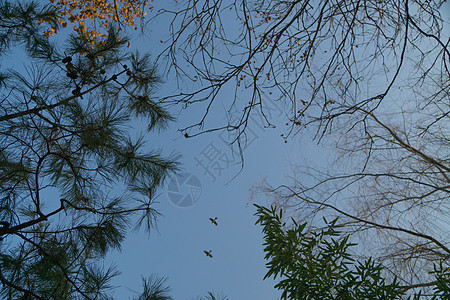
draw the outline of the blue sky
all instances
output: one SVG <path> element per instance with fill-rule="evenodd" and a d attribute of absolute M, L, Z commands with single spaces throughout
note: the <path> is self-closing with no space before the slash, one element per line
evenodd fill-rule
<path fill-rule="evenodd" d="M 232 299 L 279 299 L 280 293 L 273 288 L 274 280 L 261 280 L 266 272 L 263 250 L 261 228 L 254 225 L 255 220 L 250 191 L 252 187 L 266 180 L 275 185 L 286 182 L 286 176 L 292 174 L 290 168 L 305 157 L 319 164 L 326 164 L 326 152 L 308 138 L 291 140 L 286 144 L 279 134 L 285 133 L 285 121 L 282 107 L 266 98 L 272 109 L 274 123 L 277 127 L 272 129 L 264 128 L 256 114 L 248 131 L 250 144 L 245 150 L 245 165 L 241 173 L 238 157 L 232 158 L 232 152 L 225 142 L 226 138 L 224 134 L 208 134 L 187 140 L 177 130 L 197 121 L 202 112 L 195 108 L 180 112 L 177 122 L 162 134 L 153 138 L 151 144 L 162 148 L 168 153 L 173 150 L 182 155 L 182 172 L 195 176 L 201 184 L 201 195 L 193 206 L 181 208 L 171 203 L 167 193 L 167 185 L 161 189 L 158 208 L 164 215 L 158 223 L 159 232 L 152 232 L 149 240 L 143 235 L 131 234 L 125 243 L 121 254 L 115 253 L 108 258 L 114 260 L 122 274 L 118 283 L 123 286 L 115 292 L 118 298 L 123 298 L 130 294 L 130 289 L 140 291 L 140 278 L 155 273 L 168 277 L 174 299 L 193 299 L 211 290 L 222 293 Z M 168 32 L 167 24 L 162 23 L 148 29 L 144 37 L 134 40 L 132 48 L 158 52 L 162 46 L 154 42 L 164 38 Z M 167 79 L 160 93 L 177 91 L 177 87 L 174 82 Z M 206 153 L 216 153 L 214 161 L 208 164 Z M 441 10 L 446 21 L 449 12 L 448 5 Z M 208 217 L 217 217 L 218 227 L 211 224 Z M 203 254 L 203 250 L 212 250 L 212 259 Z M 220 97 L 232 97 L 235 91 L 229 91 Z M 212 118 L 223 119 L 225 115 L 215 114 Z M 186 188 L 179 193 L 187 193 Z"/>
<path fill-rule="evenodd" d="M 291 167 L 302 158 L 325 161 L 326 156 L 322 149 L 308 139 L 285 142 L 280 136 L 284 131 L 285 121 L 282 114 L 283 108 L 268 99 L 271 106 L 276 127 L 271 129 L 265 128 L 256 114 L 247 132 L 249 136 L 249 144 L 245 151 L 245 166 L 240 172 L 239 156 L 233 157 L 233 153 L 226 143 L 227 137 L 222 133 L 207 134 L 187 140 L 177 130 L 197 121 L 202 112 L 194 109 L 183 111 L 174 111 L 177 121 L 159 134 L 154 133 L 149 136 L 149 147 L 160 148 L 167 154 L 174 153 L 181 154 L 181 172 L 195 176 L 201 184 L 201 194 L 193 206 L 181 208 L 172 203 L 168 194 L 167 184 L 161 188 L 156 207 L 163 215 L 158 221 L 158 231 L 152 231 L 149 238 L 145 232 L 129 234 L 121 253 L 115 251 L 108 256 L 104 264 L 114 263 L 122 274 L 112 283 L 119 287 L 115 293 L 115 299 L 124 299 L 131 298 L 133 291 L 141 291 L 141 277 L 156 274 L 167 277 L 174 299 L 191 299 L 204 295 L 209 291 L 219 292 L 231 299 L 279 299 L 280 293 L 273 288 L 275 281 L 268 279 L 263 281 L 263 277 L 266 272 L 263 250 L 261 228 L 255 225 L 254 209 L 252 205 L 251 194 L 252 187 L 266 180 L 275 185 L 285 182 Z M 161 46 L 156 41 L 168 34 L 167 24 L 149 28 L 144 36 L 133 37 L 131 49 L 156 55 Z M 167 79 L 161 87 L 160 94 L 176 91 L 177 87 L 174 81 Z M 218 227 L 210 223 L 209 217 L 217 217 Z M 212 259 L 203 254 L 203 250 L 212 251 Z M 185 195 L 190 191 L 183 186 L 179 193 Z M 233 96 L 233 91 L 220 95 L 225 98 Z M 218 113 L 211 118 L 223 119 L 224 115 Z M 214 154 L 209 162 L 207 153 Z M 448 5 L 442 12 L 449 12 Z M 137 125 L 137 130 L 145 127 Z"/>
<path fill-rule="evenodd" d="M 159 135 L 155 134 L 151 135 L 149 146 L 159 148 L 168 154 L 172 152 L 182 155 L 180 172 L 195 176 L 201 184 L 201 194 L 194 206 L 180 208 L 170 201 L 167 184 L 161 188 L 156 208 L 163 214 L 158 223 L 158 232 L 153 231 L 148 239 L 145 234 L 130 234 L 121 253 L 114 252 L 108 257 L 108 261 L 114 261 L 122 275 L 114 282 L 121 287 L 116 292 L 117 300 L 131 296 L 131 290 L 141 291 L 141 276 L 148 276 L 154 273 L 167 277 L 174 299 L 194 299 L 211 291 L 225 295 L 230 299 L 279 299 L 280 293 L 273 288 L 275 282 L 269 279 L 263 280 L 266 271 L 263 249 L 261 228 L 255 225 L 254 208 L 250 199 L 252 187 L 266 180 L 276 184 L 282 182 L 284 174 L 288 174 L 293 151 L 311 151 L 310 146 L 287 143 L 279 136 L 284 133 L 285 125 L 283 108 L 269 99 L 265 99 L 269 105 L 267 112 L 271 114 L 277 128 L 265 128 L 260 116 L 255 114 L 247 131 L 248 137 L 248 144 L 244 151 L 245 165 L 241 171 L 239 155 L 226 144 L 230 137 L 224 132 L 202 135 L 194 138 L 186 139 L 178 130 L 199 121 L 203 111 L 194 106 L 187 110 L 173 109 L 177 121 Z M 168 38 L 168 23 L 159 23 L 148 27 L 145 34 L 133 39 L 131 49 L 156 55 L 163 47 L 158 41 Z M 180 91 L 174 80 L 166 78 L 159 91 L 159 95 Z M 224 110 L 218 109 L 209 119 L 213 122 L 225 120 L 225 103 Z M 228 91 L 221 94 L 221 99 L 231 99 L 234 91 Z M 212 251 L 212 259 L 203 254 L 203 250 Z M 185 195 L 189 190 L 185 187 L 180 187 L 180 194 Z M 217 228 L 208 220 L 217 217 Z"/>
<path fill-rule="evenodd" d="M 140 277 L 156 273 L 167 277 L 172 288 L 174 299 L 188 299 L 205 294 L 211 290 L 220 292 L 232 299 L 278 299 L 280 294 L 273 288 L 274 280 L 261 280 L 266 272 L 263 250 L 261 228 L 255 225 L 254 209 L 250 197 L 252 187 L 266 179 L 276 183 L 281 183 L 283 177 L 289 170 L 289 154 L 292 150 L 292 143 L 285 144 L 280 135 L 281 130 L 260 128 L 256 123 L 250 127 L 252 131 L 252 142 L 245 151 L 245 167 L 240 173 L 239 157 L 235 157 L 233 165 L 232 151 L 223 141 L 221 134 L 209 134 L 187 140 L 178 133 L 176 124 L 156 138 L 158 144 L 166 151 L 173 150 L 182 155 L 182 172 L 194 175 L 201 182 L 201 195 L 193 206 L 184 208 L 178 207 L 171 202 L 167 192 L 167 184 L 161 189 L 157 207 L 164 215 L 158 223 L 158 232 L 152 232 L 148 240 L 145 235 L 130 235 L 125 244 L 122 252 L 109 256 L 123 273 L 119 283 L 124 286 L 117 291 L 118 299 L 130 294 L 125 286 L 134 290 L 140 290 Z M 221 153 L 209 164 L 206 154 Z M 203 250 L 212 250 L 212 259 L 203 254 Z M 218 227 L 214 226 L 208 219 L 217 217 Z M 187 189 L 180 189 L 180 194 L 187 193 Z"/>
<path fill-rule="evenodd" d="M 239 155 L 228 146 L 226 133 L 207 134 L 191 139 L 185 139 L 178 129 L 197 121 L 201 111 L 191 109 L 186 111 L 174 110 L 174 114 L 177 119 L 168 129 L 159 133 L 150 133 L 147 139 L 149 148 L 160 149 L 166 154 L 181 154 L 181 172 L 195 176 L 201 184 L 201 193 L 194 206 L 182 208 L 172 204 L 167 193 L 167 182 L 160 190 L 155 208 L 164 215 L 158 220 L 158 230 L 153 230 L 149 236 L 143 231 L 136 233 L 130 232 L 121 252 L 115 251 L 109 254 L 104 262 L 105 268 L 112 264 L 122 273 L 111 283 L 118 288 L 114 291 L 114 299 L 131 299 L 134 293 L 142 290 L 141 278 L 155 274 L 168 277 L 168 283 L 172 289 L 171 294 L 175 300 L 194 299 L 211 291 L 224 295 L 231 299 L 278 299 L 280 293 L 273 288 L 275 282 L 269 279 L 263 280 L 266 271 L 263 249 L 261 228 L 255 225 L 254 208 L 250 199 L 251 188 L 265 180 L 269 180 L 273 183 L 282 183 L 284 174 L 289 172 L 292 149 L 315 152 L 304 146 L 295 145 L 290 142 L 286 144 L 280 136 L 285 126 L 281 107 L 267 99 L 277 128 L 266 129 L 259 115 L 252 115 L 252 122 L 247 131 L 249 139 L 244 152 L 245 158 L 245 167 L 241 170 Z M 143 36 L 133 36 L 131 51 L 137 50 L 142 53 L 150 52 L 154 57 L 159 49 L 154 46 L 159 37 L 156 33 L 168 34 L 166 24 L 160 28 L 151 27 Z M 25 56 L 19 49 L 14 49 L 3 58 L 2 67 L 11 66 L 20 72 L 25 70 L 27 63 Z M 159 94 L 177 91 L 178 87 L 167 79 L 160 87 Z M 58 44 L 65 44 L 66 32 L 62 32 L 51 38 Z M 205 154 L 212 150 L 219 151 L 213 162 L 208 162 Z M 129 133 L 133 135 L 146 129 L 146 124 L 136 122 L 136 129 Z M 225 114 L 215 114 L 212 118 L 225 120 Z M 210 217 L 217 217 L 217 227 L 209 222 Z M 212 251 L 212 259 L 203 254 L 203 250 Z M 188 189 L 182 187 L 181 193 L 187 194 Z M 232 92 L 221 97 L 233 96 Z"/>

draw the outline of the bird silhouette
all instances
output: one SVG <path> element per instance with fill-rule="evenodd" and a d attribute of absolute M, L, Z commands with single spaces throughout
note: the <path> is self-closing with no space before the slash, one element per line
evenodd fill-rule
<path fill-rule="evenodd" d="M 205 250 L 203 251 L 206 255 L 207 256 L 211 258 L 213 258 L 212 253 L 211 255 L 212 250 L 209 251 L 209 252 Z"/>
<path fill-rule="evenodd" d="M 212 223 L 213 224 L 217 226 L 218 225 L 216 221 L 217 219 L 217 218 L 216 216 L 213 220 L 213 218 L 209 218 L 209 219 Z"/>

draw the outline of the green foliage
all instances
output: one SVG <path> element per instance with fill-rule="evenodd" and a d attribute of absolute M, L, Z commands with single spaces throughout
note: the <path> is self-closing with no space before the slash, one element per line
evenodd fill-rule
<path fill-rule="evenodd" d="M 435 264 L 433 273 L 431 274 L 434 274 L 436 278 L 436 282 L 434 288 L 435 296 L 434 294 L 433 299 L 450 299 L 450 268 L 448 265 L 444 265 L 443 262 L 440 262 L 438 268 Z"/>
<path fill-rule="evenodd" d="M 215 293 L 210 291 L 205 295 L 207 296 L 199 297 L 198 300 L 227 300 L 229 299 L 225 296 L 218 294 Z"/>
<path fill-rule="evenodd" d="M 169 296 L 170 288 L 166 285 L 167 278 L 163 277 L 159 277 L 155 275 L 151 275 L 148 279 L 144 278 L 142 279 L 143 285 L 143 291 L 136 300 L 172 300 L 173 298 Z"/>
<path fill-rule="evenodd" d="M 256 223 L 263 226 L 265 259 L 269 261 L 267 265 L 269 270 L 265 277 L 281 278 L 275 287 L 282 291 L 282 299 L 400 299 L 403 294 L 396 278 L 389 284 L 383 277 L 383 267 L 371 259 L 361 262 L 354 260 L 349 252 L 349 248 L 355 246 L 349 242 L 348 236 L 342 237 L 336 224 L 336 220 L 329 222 L 325 221 L 326 228 L 317 232 L 307 232 L 306 223 L 298 224 L 292 219 L 293 225 L 290 229 L 285 229 L 286 223 L 282 223 L 282 212 L 277 213 L 276 207 L 268 208 L 256 205 L 258 219 Z"/>
<path fill-rule="evenodd" d="M 32 50 L 36 44 L 43 43 L 46 39 L 42 34 L 44 29 L 37 20 L 45 21 L 50 27 L 57 28 L 59 27 L 57 20 L 56 10 L 51 5 L 43 6 L 36 1 L 22 2 L 12 1 L 0 1 L 0 51 L 4 51 L 13 44 L 24 44 L 27 50 Z"/>
<path fill-rule="evenodd" d="M 148 55 L 140 56 L 123 52 L 127 39 L 118 37 L 117 31 L 111 27 L 106 41 L 93 46 L 83 39 L 71 37 L 66 47 L 56 46 L 42 34 L 49 25 L 57 25 L 54 9 L 41 6 L 34 2 L 24 3 L 0 1 L 0 50 L 23 48 L 28 55 L 29 63 L 24 72 L 11 69 L 1 70 L 0 93 L 0 266 L 1 297 L 9 299 L 27 298 L 40 299 L 110 299 L 110 279 L 119 273 L 111 269 L 99 267 L 102 258 L 112 249 L 120 249 L 127 232 L 133 225 L 132 221 L 137 219 L 136 228 L 143 227 L 148 230 L 154 226 L 159 213 L 154 207 L 155 193 L 168 174 L 177 170 L 176 156 L 163 157 L 159 150 L 153 150 L 145 142 L 144 135 L 136 139 L 131 138 L 129 132 L 134 116 L 148 121 L 148 131 L 161 128 L 173 119 L 166 110 L 155 101 L 153 94 L 160 81 Z M 144 281 L 144 293 L 149 295 L 163 286 L 151 281 Z M 145 299 L 168 299 L 167 290 L 163 289 L 161 293 Z"/>
<path fill-rule="evenodd" d="M 349 242 L 349 236 L 343 236 L 339 230 L 341 226 L 337 225 L 337 219 L 327 222 L 324 218 L 325 228 L 315 231 L 307 231 L 307 223 L 299 224 L 293 219 L 288 229 L 282 218 L 282 211 L 273 206 L 271 208 L 255 205 L 257 209 L 255 214 L 258 218 L 256 224 L 263 226 L 265 259 L 268 260 L 267 267 L 269 269 L 264 279 L 271 277 L 280 279 L 274 287 L 282 291 L 282 299 L 419 299 L 423 296 L 428 296 L 434 299 L 450 299 L 450 267 L 442 262 L 430 273 L 436 279 L 428 283 L 409 286 L 402 286 L 395 276 L 388 284 L 385 276 L 384 267 L 370 258 L 364 261 L 358 261 L 353 258 L 349 251 L 351 247 L 356 245 Z M 422 287 L 431 287 L 435 293 L 426 295 L 420 291 L 407 294 L 409 290 Z"/>

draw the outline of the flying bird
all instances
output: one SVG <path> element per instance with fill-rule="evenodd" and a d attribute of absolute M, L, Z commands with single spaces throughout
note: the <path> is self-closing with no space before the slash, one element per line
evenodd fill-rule
<path fill-rule="evenodd" d="M 209 252 L 205 250 L 203 251 L 206 255 L 207 256 L 211 258 L 213 258 L 212 253 L 211 255 L 212 250 L 209 251 Z"/>
<path fill-rule="evenodd" d="M 218 225 L 216 221 L 217 219 L 217 218 L 216 216 L 213 220 L 213 218 L 209 218 L 209 219 L 212 223 L 213 224 L 217 226 Z"/>

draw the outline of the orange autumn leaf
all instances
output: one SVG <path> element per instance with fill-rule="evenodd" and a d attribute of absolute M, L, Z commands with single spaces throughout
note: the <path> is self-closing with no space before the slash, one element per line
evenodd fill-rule
<path fill-rule="evenodd" d="M 115 22 L 120 30 L 126 27 L 137 29 L 136 20 L 142 20 L 147 15 L 147 11 L 153 10 L 153 6 L 146 8 L 149 0 L 49 0 L 58 13 L 58 21 L 64 29 L 68 22 L 74 23 L 77 22 L 84 26 L 74 27 L 75 31 L 82 37 L 85 38 L 93 44 L 98 44 L 102 42 L 103 37 L 107 36 L 109 26 L 111 22 Z M 56 33 L 56 28 L 52 28 L 44 33 L 47 37 Z M 41 23 L 46 21 L 40 21 Z"/>

